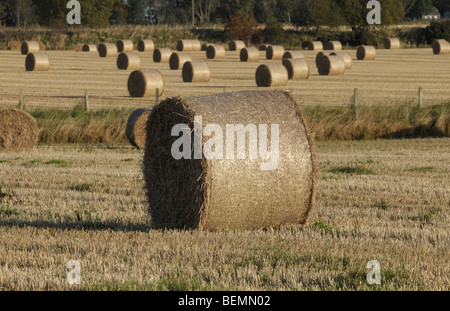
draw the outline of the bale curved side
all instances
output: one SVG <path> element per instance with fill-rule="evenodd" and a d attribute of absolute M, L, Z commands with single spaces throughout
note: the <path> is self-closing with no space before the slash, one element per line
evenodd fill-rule
<path fill-rule="evenodd" d="M 329 41 L 325 46 L 325 50 L 341 51 L 343 48 L 341 42 L 337 41 Z"/>
<path fill-rule="evenodd" d="M 238 52 L 247 47 L 244 41 L 238 40 L 234 40 L 229 42 L 229 50 L 232 51 L 238 51 Z"/>
<path fill-rule="evenodd" d="M 320 51 L 324 49 L 323 44 L 321 41 L 312 41 L 308 42 L 308 49 L 312 51 Z"/>
<path fill-rule="evenodd" d="M 447 41 L 443 39 L 438 39 L 440 40 L 434 40 L 432 44 L 433 53 L 436 55 L 443 54 L 449 54 L 450 52 L 450 43 Z"/>
<path fill-rule="evenodd" d="M 149 70 L 141 71 L 137 70 L 132 72 L 129 77 L 128 82 L 128 90 L 131 97 L 145 97 L 156 96 L 158 91 L 158 96 L 161 96 L 164 92 L 165 89 L 163 77 L 159 71 L 155 70 Z"/>
<path fill-rule="evenodd" d="M 282 59 L 291 58 L 298 58 L 300 59 L 305 58 L 304 54 L 300 51 L 286 51 L 283 55 Z"/>
<path fill-rule="evenodd" d="M 352 59 L 350 55 L 348 53 L 344 52 L 334 52 L 329 55 L 335 55 L 339 56 L 343 59 L 345 64 L 346 70 L 350 70 L 352 67 Z"/>
<path fill-rule="evenodd" d="M 33 150 L 39 139 L 39 129 L 36 122 L 33 117 L 24 111 L 12 109 L 8 109 L 0 112 L 0 152 L 20 152 Z"/>
<path fill-rule="evenodd" d="M 260 65 L 257 69 L 255 76 L 256 82 L 258 87 L 269 87 L 286 86 L 289 79 L 287 70 L 283 64 L 277 63 L 266 64 Z"/>
<path fill-rule="evenodd" d="M 93 44 L 84 44 L 82 48 L 82 52 L 98 52 L 97 50 L 97 46 Z"/>
<path fill-rule="evenodd" d="M 401 49 L 401 43 L 399 39 L 397 38 L 386 38 L 384 42 L 385 49 Z"/>
<path fill-rule="evenodd" d="M 146 135 L 146 124 L 151 112 L 151 109 L 136 109 L 130 116 L 127 122 L 126 129 L 126 136 L 131 145 L 139 149 L 145 149 Z"/>

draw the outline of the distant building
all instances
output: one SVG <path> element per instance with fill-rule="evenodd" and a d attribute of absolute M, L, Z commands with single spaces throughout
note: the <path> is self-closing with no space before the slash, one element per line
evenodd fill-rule
<path fill-rule="evenodd" d="M 441 15 L 438 9 L 437 11 L 437 8 L 433 7 L 432 11 L 430 13 L 426 14 L 422 14 L 422 19 L 434 21 L 432 20 L 439 20 L 441 17 Z"/>

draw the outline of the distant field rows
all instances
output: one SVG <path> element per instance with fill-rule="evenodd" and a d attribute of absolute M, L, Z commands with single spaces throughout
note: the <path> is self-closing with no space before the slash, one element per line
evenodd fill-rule
<path fill-rule="evenodd" d="M 332 106 L 350 105 L 354 87 L 358 88 L 360 101 L 364 104 L 399 103 L 417 100 L 418 87 L 424 87 L 425 104 L 439 103 L 450 99 L 450 55 L 435 56 L 430 49 L 406 49 L 404 50 L 378 50 L 377 61 L 357 61 L 355 50 L 348 50 L 353 59 L 353 68 L 343 76 L 335 77 L 319 76 L 314 62 L 316 52 L 303 51 L 311 66 L 311 78 L 306 81 L 289 82 L 285 90 L 291 90 L 297 101 L 305 105 L 322 104 Z M 69 108 L 81 102 L 85 89 L 89 90 L 92 108 L 125 107 L 140 107 L 154 104 L 154 99 L 142 99 L 130 98 L 127 89 L 127 80 L 130 72 L 116 70 L 116 58 L 100 59 L 97 53 L 85 53 L 70 51 L 44 51 L 50 56 L 51 68 L 50 72 L 26 72 L 24 64 L 25 58 L 16 51 L 0 51 L 0 107 L 12 107 L 17 105 L 19 90 L 23 88 L 28 109 L 39 108 Z M 240 63 L 238 52 L 228 52 L 225 60 L 209 61 L 212 77 L 209 83 L 186 84 L 182 82 L 181 71 L 171 71 L 168 64 L 157 64 L 153 62 L 152 53 L 140 53 L 142 61 L 142 69 L 157 69 L 164 75 L 167 89 L 161 98 L 176 96 L 196 96 L 228 91 L 257 89 L 254 76 L 258 64 L 269 62 L 262 51 L 260 63 Z M 205 52 L 196 52 L 192 54 L 194 60 L 206 60 Z"/>

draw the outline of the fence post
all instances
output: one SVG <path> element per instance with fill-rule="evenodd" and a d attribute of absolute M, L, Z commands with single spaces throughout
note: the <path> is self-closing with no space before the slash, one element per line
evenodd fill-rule
<path fill-rule="evenodd" d="M 355 88 L 354 91 L 353 102 L 351 107 L 354 115 L 354 118 L 357 119 L 358 117 L 357 107 L 358 105 L 358 88 Z"/>
<path fill-rule="evenodd" d="M 159 94 L 159 88 L 156 88 L 156 93 L 155 104 L 158 104 L 159 100 L 159 96 L 160 92 Z"/>
<path fill-rule="evenodd" d="M 421 87 L 419 87 L 419 99 L 418 106 L 420 109 L 423 105 L 423 88 Z"/>
<path fill-rule="evenodd" d="M 19 98 L 19 109 L 21 110 L 25 110 L 25 106 L 24 99 L 23 89 L 20 89 Z"/>
<path fill-rule="evenodd" d="M 86 112 L 89 112 L 90 111 L 89 96 L 88 90 L 86 88 L 85 93 L 85 100 L 84 107 Z"/>

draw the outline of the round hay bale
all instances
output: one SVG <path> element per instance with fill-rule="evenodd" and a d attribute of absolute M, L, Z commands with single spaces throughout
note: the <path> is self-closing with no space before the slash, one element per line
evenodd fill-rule
<path fill-rule="evenodd" d="M 434 40 L 432 44 L 433 52 L 435 55 L 444 54 L 449 54 L 450 52 L 450 43 L 447 41 L 443 39 L 439 39 L 441 40 Z"/>
<path fill-rule="evenodd" d="M 300 51 L 286 51 L 283 55 L 282 59 L 291 58 L 297 58 L 302 59 L 300 58 L 305 58 L 304 54 Z"/>
<path fill-rule="evenodd" d="M 164 81 L 163 77 L 159 71 L 153 70 L 137 71 L 132 72 L 129 77 L 128 82 L 128 90 L 131 97 L 145 97 L 156 96 L 158 91 L 159 97 L 163 94 L 165 89 L 164 85 Z"/>
<path fill-rule="evenodd" d="M 29 53 L 26 58 L 25 63 L 26 71 L 47 71 L 50 69 L 50 65 L 48 55 L 44 53 Z"/>
<path fill-rule="evenodd" d="M 291 80 L 297 80 L 308 79 L 310 75 L 310 68 L 308 63 L 306 59 L 298 58 L 286 58 L 282 61 L 283 67 L 284 65 L 287 70 L 288 74 L 288 78 Z"/>
<path fill-rule="evenodd" d="M 308 49 L 312 51 L 319 51 L 323 50 L 323 43 L 320 41 L 312 41 L 308 42 Z"/>
<path fill-rule="evenodd" d="M 376 50 L 374 46 L 359 46 L 357 50 L 357 59 L 360 60 L 375 60 L 376 58 Z"/>
<path fill-rule="evenodd" d="M 139 52 L 151 52 L 155 50 L 155 45 L 153 40 L 149 39 L 144 39 L 146 40 L 140 40 L 138 43 L 137 48 Z"/>
<path fill-rule="evenodd" d="M 325 50 L 341 51 L 343 48 L 341 42 L 337 41 L 329 41 L 325 46 Z"/>
<path fill-rule="evenodd" d="M 245 48 L 241 49 L 240 54 L 240 61 L 243 62 L 259 62 L 260 54 L 259 50 L 257 48 L 253 47 L 247 47 L 249 48 Z"/>
<path fill-rule="evenodd" d="M 270 45 L 264 44 L 262 45 L 260 45 L 259 50 L 262 51 L 267 51 L 267 50 Z"/>
<path fill-rule="evenodd" d="M 134 45 L 132 41 L 130 40 L 119 40 L 116 44 L 118 52 L 119 53 L 124 53 L 133 52 L 134 50 Z"/>
<path fill-rule="evenodd" d="M 74 51 L 77 52 L 81 52 L 83 48 L 83 44 L 75 44 L 74 47 Z"/>
<path fill-rule="evenodd" d="M 161 48 L 159 49 L 155 49 L 153 55 L 153 59 L 155 63 L 168 63 L 172 54 L 172 50 L 169 48 Z"/>
<path fill-rule="evenodd" d="M 174 229 L 207 231 L 260 229 L 270 227 L 276 227 L 286 224 L 304 224 L 313 208 L 317 173 L 313 140 L 301 111 L 291 96 L 283 92 L 275 91 L 249 91 L 220 94 L 202 97 L 172 98 L 165 100 L 153 109 L 147 124 L 147 141 L 142 165 L 149 211 L 152 221 L 152 227 L 156 229 Z M 261 139 L 249 138 L 253 145 L 261 145 L 262 136 L 266 139 L 267 145 L 278 151 L 277 155 L 267 156 L 276 162 L 277 168 L 262 168 L 268 161 L 264 160 L 260 150 L 256 160 L 249 159 L 248 151 L 244 160 L 235 159 L 235 154 L 228 154 L 224 147 L 222 159 L 217 145 L 211 146 L 210 137 L 203 135 L 196 144 L 194 138 L 211 125 L 222 130 L 225 141 L 229 125 L 255 125 Z M 175 160 L 172 151 L 174 144 L 181 138 L 172 136 L 173 127 L 185 124 L 192 142 L 188 145 L 189 155 L 202 150 L 199 159 L 185 159 Z M 229 145 L 239 151 L 238 139 L 229 140 Z M 211 152 L 212 146 L 219 155 L 215 157 L 204 153 Z M 202 116 L 202 123 L 194 122 L 197 116 Z M 242 130 L 241 136 L 247 137 Z M 234 160 L 225 160 L 228 156 Z M 269 129 L 264 132 L 263 126 Z"/>
<path fill-rule="evenodd" d="M 266 58 L 269 60 L 282 60 L 285 52 L 285 50 L 283 46 L 272 46 L 272 45 L 268 47 L 266 51 Z"/>
<path fill-rule="evenodd" d="M 321 51 L 319 52 L 318 52 L 315 59 L 316 66 L 318 69 L 320 60 L 323 56 L 329 55 L 332 53 L 328 51 Z"/>
<path fill-rule="evenodd" d="M 183 67 L 186 62 L 191 61 L 192 61 L 192 58 L 190 54 L 185 53 L 174 52 L 171 56 L 169 61 L 170 69 L 173 70 L 182 70 Z"/>
<path fill-rule="evenodd" d="M 84 44 L 82 48 L 82 52 L 98 52 L 97 47 L 96 45 L 92 44 Z"/>
<path fill-rule="evenodd" d="M 385 49 L 401 49 L 401 44 L 400 39 L 396 38 L 386 38 L 384 42 Z"/>
<path fill-rule="evenodd" d="M 117 57 L 118 55 L 118 50 L 117 45 L 109 43 L 102 43 L 98 45 L 97 49 L 100 57 L 104 58 L 107 57 Z"/>
<path fill-rule="evenodd" d="M 344 52 L 334 52 L 329 55 L 335 55 L 339 56 L 343 59 L 345 64 L 346 70 L 350 70 L 352 67 L 352 59 L 350 55 L 348 53 Z"/>
<path fill-rule="evenodd" d="M 318 69 L 320 75 L 326 75 L 330 76 L 339 75 L 343 75 L 345 72 L 345 63 L 343 59 L 339 56 L 335 55 L 325 55 L 320 59 Z"/>
<path fill-rule="evenodd" d="M 210 69 L 208 63 L 204 61 L 196 61 L 194 62 L 190 61 L 185 63 L 182 70 L 182 74 L 183 80 L 186 83 L 203 82 L 209 82 L 210 80 Z"/>
<path fill-rule="evenodd" d="M 0 112 L 0 152 L 20 152 L 33 150 L 39 138 L 39 130 L 36 122 L 31 115 L 23 111 L 14 109 L 8 109 Z"/>
<path fill-rule="evenodd" d="M 244 41 L 236 40 L 234 40 L 229 42 L 229 50 L 232 51 L 240 51 L 245 48 L 246 48 L 246 45 Z"/>
<path fill-rule="evenodd" d="M 128 120 L 126 127 L 126 136 L 131 145 L 139 149 L 145 149 L 146 135 L 146 125 L 151 112 L 151 110 L 147 109 L 136 109 L 131 115 Z"/>
<path fill-rule="evenodd" d="M 123 70 L 139 70 L 141 66 L 141 60 L 138 54 L 134 52 L 130 53 L 120 53 L 117 59 L 117 65 L 118 69 Z"/>
<path fill-rule="evenodd" d="M 192 51 L 201 51 L 202 45 L 200 41 L 195 39 L 188 40 L 186 39 L 182 39 L 177 41 L 177 51 L 185 51 L 183 52 Z"/>
<path fill-rule="evenodd" d="M 21 51 L 21 43 L 20 41 L 16 41 L 14 40 L 10 42 L 10 50 L 13 51 Z"/>
<path fill-rule="evenodd" d="M 30 53 L 37 53 L 41 50 L 39 42 L 35 41 L 24 41 L 21 46 L 21 53 L 22 55 L 26 55 Z"/>
<path fill-rule="evenodd" d="M 224 47 L 220 45 L 209 45 L 206 51 L 206 55 L 208 59 L 221 59 L 225 58 L 225 56 L 226 52 Z"/>
<path fill-rule="evenodd" d="M 289 79 L 287 70 L 283 64 L 277 63 L 272 63 L 270 64 L 266 64 L 260 65 L 257 69 L 255 76 L 256 82 L 258 87 L 271 87 L 286 86 Z"/>

